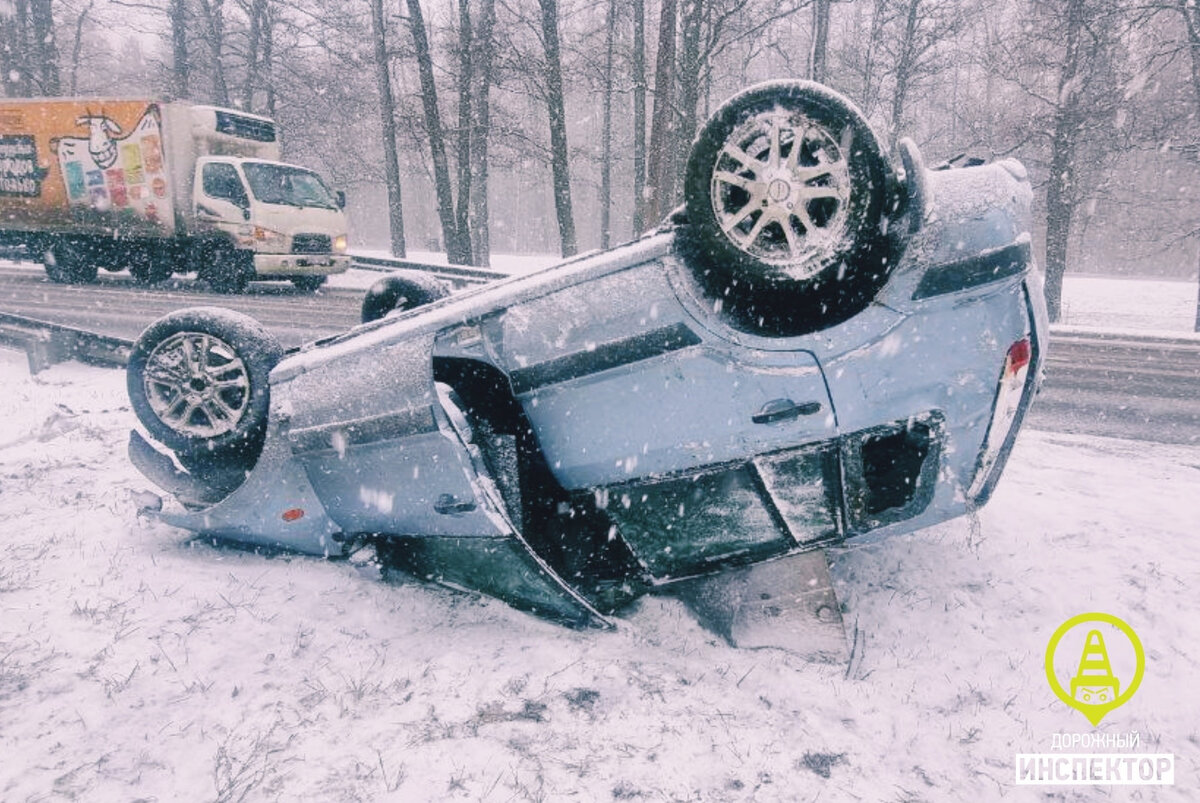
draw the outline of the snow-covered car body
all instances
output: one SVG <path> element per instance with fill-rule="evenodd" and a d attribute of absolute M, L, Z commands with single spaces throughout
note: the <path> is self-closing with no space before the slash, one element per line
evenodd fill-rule
<path fill-rule="evenodd" d="M 198 465 L 188 478 L 135 433 L 130 452 L 141 469 L 186 504 L 159 514 L 176 526 L 239 541 L 336 556 L 360 535 L 372 538 L 385 562 L 452 585 L 474 588 L 559 620 L 589 624 L 646 590 L 734 566 L 860 538 L 899 534 L 956 517 L 987 501 L 1040 378 L 1046 322 L 1040 280 L 1029 251 L 1029 185 L 1018 162 L 928 172 L 906 144 L 901 207 L 890 217 L 896 260 L 867 306 L 833 325 L 798 333 L 765 333 L 732 317 L 706 285 L 685 243 L 691 223 L 680 218 L 635 242 L 392 314 L 286 355 L 269 373 L 269 413 L 254 466 L 224 485 Z"/>

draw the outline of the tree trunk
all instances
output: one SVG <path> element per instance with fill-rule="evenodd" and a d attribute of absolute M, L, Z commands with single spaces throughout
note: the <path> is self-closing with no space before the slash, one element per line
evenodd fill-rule
<path fill-rule="evenodd" d="M 546 59 L 546 99 L 549 116 L 552 178 L 562 257 L 573 256 L 577 251 L 577 247 L 569 177 L 568 150 L 559 40 L 558 35 L 557 0 L 539 0 L 541 8 L 542 35 Z"/>
<path fill-rule="evenodd" d="M 612 117 L 614 40 L 616 24 L 616 14 L 617 0 L 609 0 L 606 21 L 603 104 L 601 171 L 601 187 L 600 191 L 601 213 L 601 248 L 608 249 L 611 244 L 612 164 Z"/>
<path fill-rule="evenodd" d="M 212 74 L 213 102 L 221 106 L 231 105 L 223 64 L 223 42 L 224 30 L 223 7 L 224 0 L 199 0 L 201 10 L 204 17 L 206 35 L 212 58 Z"/>
<path fill-rule="evenodd" d="M 645 230 L 646 152 L 646 98 L 645 45 L 645 0 L 633 0 L 633 51 L 632 56 L 633 110 L 633 236 L 638 237 Z"/>
<path fill-rule="evenodd" d="M 31 78 L 29 36 L 28 5 L 27 0 L 17 0 L 10 5 L 10 14 L 0 18 L 0 31 L 3 35 L 3 83 L 7 97 L 31 97 Z"/>
<path fill-rule="evenodd" d="M 263 32 L 266 15 L 267 0 L 253 0 L 248 11 L 249 23 L 246 68 L 242 92 L 242 108 L 248 112 L 253 112 L 254 108 L 253 100 L 258 81 L 260 50 L 262 46 Z"/>
<path fill-rule="evenodd" d="M 171 90 L 173 99 L 185 99 L 189 97 L 189 85 L 190 69 L 187 34 L 187 0 L 171 0 L 168 12 L 172 34 L 172 57 Z"/>
<path fill-rule="evenodd" d="M 90 0 L 87 4 L 79 13 L 76 19 L 72 49 L 68 89 L 70 96 L 77 96 L 77 81 L 82 45 L 83 30 L 87 19 L 94 6 L 94 0 Z"/>
<path fill-rule="evenodd" d="M 265 111 L 268 117 L 274 118 L 276 110 L 276 94 L 273 69 L 274 33 L 275 16 L 269 3 L 265 9 L 263 36 L 262 40 L 261 79 L 266 92 Z"/>
<path fill-rule="evenodd" d="M 1177 0 L 1179 10 L 1183 17 L 1189 47 L 1190 57 L 1191 78 L 1193 91 L 1193 101 L 1196 106 L 1196 120 L 1200 120 L 1200 9 L 1193 0 Z M 1198 280 L 1196 315 L 1194 327 L 1194 331 L 1200 332 L 1200 259 L 1198 259 Z"/>
<path fill-rule="evenodd" d="M 418 67 L 423 109 L 434 170 L 434 180 L 438 211 L 448 260 L 453 264 L 465 264 L 469 259 L 469 248 L 465 254 L 456 224 L 455 213 L 448 163 L 434 77 L 431 51 L 419 0 L 406 0 L 409 16 L 409 24 L 413 39 Z"/>
<path fill-rule="evenodd" d="M 672 157 L 665 187 L 671 187 L 670 191 L 664 198 L 663 214 L 667 213 L 673 204 L 674 187 L 678 186 L 678 180 L 684 171 L 688 154 L 688 146 L 697 129 L 698 106 L 701 95 L 701 84 L 704 65 L 701 50 L 701 38 L 707 6 L 706 0 L 690 0 L 683 6 L 678 64 L 678 126 L 671 138 L 674 144 L 668 148 Z"/>
<path fill-rule="evenodd" d="M 463 259 L 462 264 L 473 264 L 473 259 L 469 216 L 471 188 L 471 153 L 472 105 L 471 101 L 473 60 L 472 55 L 472 27 L 468 0 L 458 0 L 459 12 L 459 66 L 458 89 L 457 172 L 458 191 L 455 224 Z"/>
<path fill-rule="evenodd" d="M 470 148 L 471 171 L 470 214 L 471 245 L 475 265 L 487 267 L 490 263 L 488 187 L 488 148 L 490 132 L 490 96 L 492 61 L 494 52 L 493 31 L 495 20 L 495 0 L 483 0 L 480 19 L 475 38 L 474 54 L 477 58 L 478 70 L 472 70 L 479 75 L 472 103 L 473 107 Z"/>
<path fill-rule="evenodd" d="M 61 92 L 61 84 L 54 24 L 50 0 L 31 0 L 31 17 L 34 47 L 34 55 L 37 62 L 36 68 L 39 84 L 39 94 L 46 96 L 59 96 Z"/>
<path fill-rule="evenodd" d="M 662 0 L 655 81 L 650 146 L 648 155 L 647 198 L 647 214 L 651 221 L 656 222 L 664 217 L 669 208 L 673 188 L 668 185 L 668 178 L 671 172 L 671 127 L 676 39 L 676 0 Z"/>
<path fill-rule="evenodd" d="M 395 106 L 391 88 L 390 67 L 385 36 L 386 32 L 382 0 L 370 0 L 376 79 L 379 98 L 383 140 L 384 165 L 388 196 L 389 224 L 392 256 L 402 258 L 406 256 L 406 251 L 403 218 L 401 185 L 396 140 Z"/>
<path fill-rule="evenodd" d="M 822 83 L 828 83 L 827 51 L 828 47 L 830 12 L 833 0 L 813 0 L 813 37 L 809 62 L 809 76 L 811 80 Z"/>
<path fill-rule="evenodd" d="M 915 40 L 921 0 L 909 0 L 905 23 L 904 33 L 900 46 L 895 73 L 895 81 L 889 131 L 889 143 L 894 149 L 902 122 L 903 113 L 914 64 Z"/>
<path fill-rule="evenodd" d="M 1062 310 L 1062 285 L 1067 266 L 1068 252 L 1073 215 L 1077 201 L 1074 179 L 1076 145 L 1080 127 L 1080 95 L 1078 86 L 1084 21 L 1084 0 L 1068 0 L 1067 9 L 1066 49 L 1058 83 L 1058 105 L 1055 112 L 1049 176 L 1047 182 L 1046 225 L 1045 295 L 1050 322 L 1059 322 Z"/>

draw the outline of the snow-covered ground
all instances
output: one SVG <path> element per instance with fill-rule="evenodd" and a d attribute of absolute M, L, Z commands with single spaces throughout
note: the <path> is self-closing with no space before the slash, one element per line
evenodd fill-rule
<path fill-rule="evenodd" d="M 149 487 L 123 455 L 132 419 L 120 372 L 68 363 L 30 378 L 21 353 L 0 352 L 0 733 L 0 800 L 648 800 L 915 801 L 1052 799 L 1194 800 L 1200 792 L 1200 618 L 1197 614 L 1200 449 L 1025 431 L 993 501 L 976 516 L 885 542 L 835 551 L 833 573 L 848 623 L 858 625 L 862 658 L 847 678 L 846 667 L 808 663 L 778 649 L 734 650 L 705 631 L 673 599 L 647 598 L 611 632 L 573 632 L 486 600 L 414 582 L 384 583 L 366 560 L 334 561 L 237 551 L 137 517 L 135 495 Z M 1146 678 L 1132 701 L 1106 717 L 1098 733 L 1140 733 L 1140 750 L 1176 755 L 1176 786 L 1167 788 L 1015 787 L 1014 754 L 1050 752 L 1054 733 L 1093 733 L 1092 727 L 1051 695 L 1041 668 L 1048 637 L 1068 616 L 1097 609 L 1129 620 L 1147 648 Z M 1146 298 L 1124 282 L 1121 299 Z"/>
<path fill-rule="evenodd" d="M 1062 317 L 1060 323 L 1066 326 L 1100 329 L 1157 330 L 1172 332 L 1193 332 L 1197 316 L 1197 281 L 1070 275 L 1064 278 Z"/>

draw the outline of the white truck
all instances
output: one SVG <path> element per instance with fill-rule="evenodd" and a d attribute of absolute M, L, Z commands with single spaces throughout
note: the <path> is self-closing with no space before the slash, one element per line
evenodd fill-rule
<path fill-rule="evenodd" d="M 0 100 L 0 246 L 19 246 L 44 263 L 48 277 L 57 282 L 82 283 L 94 281 L 99 268 L 129 271 L 137 282 L 150 284 L 176 273 L 194 272 L 220 292 L 240 292 L 251 278 L 290 280 L 302 291 L 313 291 L 331 275 L 349 267 L 343 193 L 331 191 L 314 170 L 281 162 L 276 124 L 267 118 L 225 108 L 143 99 L 95 99 Z"/>

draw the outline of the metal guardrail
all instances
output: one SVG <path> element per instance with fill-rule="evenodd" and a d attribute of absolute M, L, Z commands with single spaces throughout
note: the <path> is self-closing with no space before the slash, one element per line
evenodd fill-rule
<path fill-rule="evenodd" d="M 31 374 L 36 374 L 54 364 L 73 359 L 92 364 L 121 368 L 127 364 L 133 343 L 123 339 L 6 313 L 0 313 L 0 345 L 26 351 Z"/>
<path fill-rule="evenodd" d="M 459 286 L 485 283 L 507 278 L 512 274 L 494 269 L 467 266 L 426 263 L 405 259 L 356 255 L 351 255 L 351 265 L 356 268 L 383 272 L 397 270 L 413 270 L 427 273 L 452 282 Z"/>

